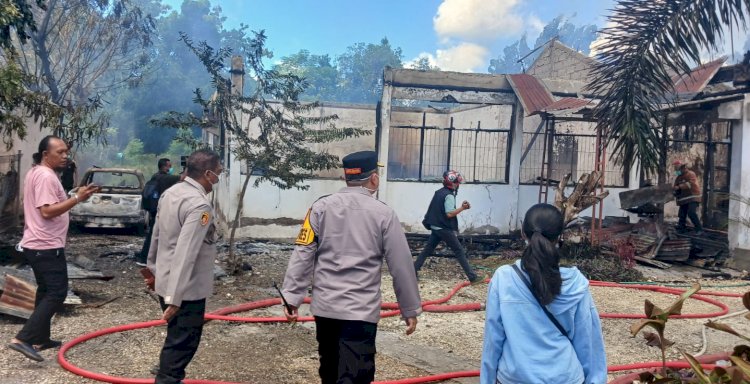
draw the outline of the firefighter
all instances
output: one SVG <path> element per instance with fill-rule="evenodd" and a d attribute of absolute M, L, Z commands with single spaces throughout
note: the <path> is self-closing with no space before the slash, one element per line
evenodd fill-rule
<path fill-rule="evenodd" d="M 673 164 L 676 177 L 674 184 L 674 193 L 679 210 L 678 217 L 679 219 L 677 229 L 679 231 L 686 231 L 686 220 L 689 216 L 697 236 L 703 233 L 703 228 L 700 220 L 697 214 L 697 210 L 702 200 L 701 189 L 695 173 L 689 169 L 686 163 L 676 159 Z"/>

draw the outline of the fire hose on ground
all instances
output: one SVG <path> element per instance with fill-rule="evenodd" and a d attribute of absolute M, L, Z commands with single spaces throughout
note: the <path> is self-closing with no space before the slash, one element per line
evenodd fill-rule
<path fill-rule="evenodd" d="M 77 375 L 102 382 L 126 384 L 150 384 L 154 382 L 154 378 L 131 378 L 111 376 L 86 370 L 73 364 L 66 359 L 65 353 L 77 345 L 105 335 L 165 325 L 163 319 L 144 322 L 134 323 L 103 329 L 77 337 L 63 345 L 58 353 L 58 361 L 63 368 Z M 231 314 L 265 308 L 283 304 L 280 298 L 270 298 L 223 308 L 205 315 L 206 320 L 258 323 L 267 323 L 286 322 L 286 317 L 242 317 L 230 316 Z M 469 286 L 468 282 L 458 283 L 445 297 L 421 303 L 424 312 L 447 312 L 476 311 L 484 309 L 484 303 L 445 304 L 464 287 Z M 719 311 L 710 313 L 684 314 L 671 317 L 678 319 L 706 319 L 727 316 L 729 309 L 727 305 L 708 296 L 740 298 L 740 294 L 722 292 L 700 291 L 700 293 L 692 295 L 691 299 L 699 300 L 718 307 Z M 473 371 L 460 371 L 420 377 L 376 382 L 372 384 L 417 384 L 438 382 L 453 379 L 479 376 L 479 370 Z M 645 290 L 666 294 L 681 295 L 685 290 L 676 288 L 646 284 L 626 284 L 596 281 L 591 281 L 589 285 L 597 287 Z M 662 367 L 662 361 L 655 361 L 622 365 L 608 366 L 608 372 L 615 372 L 639 370 Z M 710 370 L 714 368 L 713 362 L 727 358 L 727 353 L 704 356 L 698 358 L 704 368 Z M 382 303 L 381 318 L 400 315 L 397 303 Z M 645 318 L 643 314 L 600 313 L 600 318 L 632 319 Z M 208 380 L 186 379 L 185 384 L 232 384 L 232 382 Z M 667 368 L 689 368 L 689 363 L 682 361 L 667 362 Z M 297 321 L 304 322 L 315 321 L 312 317 L 300 317 Z M 306 297 L 305 302 L 309 304 L 310 299 Z"/>

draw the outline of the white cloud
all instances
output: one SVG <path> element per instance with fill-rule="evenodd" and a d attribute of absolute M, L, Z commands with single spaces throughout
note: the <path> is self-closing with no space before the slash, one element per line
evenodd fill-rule
<path fill-rule="evenodd" d="M 528 17 L 527 24 L 527 31 L 530 37 L 534 38 L 532 37 L 539 35 L 543 31 L 546 24 L 537 16 L 532 14 Z"/>
<path fill-rule="evenodd" d="M 604 45 L 608 42 L 609 36 L 604 34 L 599 34 L 596 40 L 592 41 L 589 47 L 590 52 L 589 53 L 589 57 L 594 57 L 598 55 L 601 51 Z M 617 26 L 616 22 L 609 21 L 605 24 L 604 29 L 611 28 Z"/>
<path fill-rule="evenodd" d="M 437 34 L 445 41 L 453 37 L 465 39 L 494 39 L 507 36 L 515 36 L 523 31 L 524 23 L 523 18 L 515 9 L 521 0 L 444 0 L 439 7 L 436 15 L 433 20 L 434 28 Z"/>
<path fill-rule="evenodd" d="M 488 49 L 478 44 L 468 43 L 464 42 L 455 46 L 444 49 L 438 49 L 434 55 L 430 53 L 424 52 L 417 57 L 407 63 L 407 66 L 415 64 L 418 59 L 425 57 L 428 59 L 431 65 L 435 65 L 445 71 L 472 72 L 478 71 L 482 72 L 486 71 L 487 59 L 489 53 Z"/>
<path fill-rule="evenodd" d="M 428 62 L 431 66 L 437 66 L 437 61 L 434 55 L 430 53 L 426 52 L 422 52 L 416 57 L 404 63 L 404 67 L 412 69 L 416 68 L 417 64 L 420 59 L 426 58 Z"/>

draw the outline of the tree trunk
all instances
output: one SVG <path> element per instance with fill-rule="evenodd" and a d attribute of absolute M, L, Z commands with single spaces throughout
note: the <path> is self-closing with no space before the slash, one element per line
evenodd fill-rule
<path fill-rule="evenodd" d="M 562 179 L 557 187 L 554 204 L 563 214 L 565 223 L 567 224 L 577 218 L 580 212 L 598 203 L 608 196 L 609 192 L 605 190 L 598 195 L 594 195 L 599 185 L 603 178 L 600 172 L 594 171 L 590 174 L 584 174 L 580 176 L 579 180 L 570 196 L 565 197 L 565 189 L 571 176 L 569 173 Z"/>
<path fill-rule="evenodd" d="M 240 223 L 240 218 L 244 203 L 244 198 L 253 170 L 248 166 L 248 171 L 244 180 L 242 188 L 239 196 L 239 200 L 237 208 L 230 233 L 229 242 L 229 253 L 227 263 L 228 273 L 231 275 L 237 275 L 242 269 L 242 261 L 235 251 L 235 236 L 236 230 Z"/>

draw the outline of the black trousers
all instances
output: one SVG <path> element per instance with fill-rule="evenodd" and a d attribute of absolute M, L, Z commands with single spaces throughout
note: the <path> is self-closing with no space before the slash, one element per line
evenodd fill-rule
<path fill-rule="evenodd" d="M 168 384 L 181 383 L 185 376 L 185 369 L 192 359 L 198 348 L 201 339 L 204 321 L 206 299 L 191 301 L 183 301 L 177 314 L 167 324 L 167 335 L 160 356 L 159 371 L 155 379 L 155 384 Z M 162 297 L 158 297 L 163 311 L 167 308 Z"/>
<path fill-rule="evenodd" d="M 140 263 L 146 263 L 147 261 L 148 254 L 150 250 L 151 240 L 152 242 L 153 229 L 155 225 L 155 215 L 150 214 L 149 226 L 146 237 L 142 246 L 141 252 L 136 256 L 136 261 Z"/>
<path fill-rule="evenodd" d="M 331 319 L 315 316 L 316 336 L 319 345 L 320 367 L 319 372 L 322 384 L 368 384 L 374 381 L 377 324 L 363 321 Z"/>
<path fill-rule="evenodd" d="M 35 299 L 35 305 L 32 315 L 26 322 L 20 332 L 16 335 L 16 339 L 31 344 L 41 344 L 49 341 L 51 332 L 51 320 L 54 314 L 62 309 L 68 290 L 68 282 L 67 265 L 63 248 L 58 249 L 40 250 L 24 249 L 23 253 L 25 258 L 32 268 L 37 284 L 37 289 Z"/>
<path fill-rule="evenodd" d="M 686 226 L 686 218 L 689 217 L 696 231 L 701 231 L 703 228 L 699 218 L 697 214 L 697 210 L 699 203 L 695 202 L 691 202 L 679 206 L 678 216 L 679 220 L 678 223 L 678 227 L 683 228 Z"/>
<path fill-rule="evenodd" d="M 448 229 L 442 229 L 440 230 L 432 230 L 427 242 L 424 248 L 418 256 L 414 264 L 415 271 L 419 271 L 423 265 L 427 257 L 431 255 L 440 241 L 444 241 L 452 250 L 456 258 L 470 281 L 476 280 L 477 276 L 469 264 L 464 250 L 459 241 L 456 232 Z"/>

